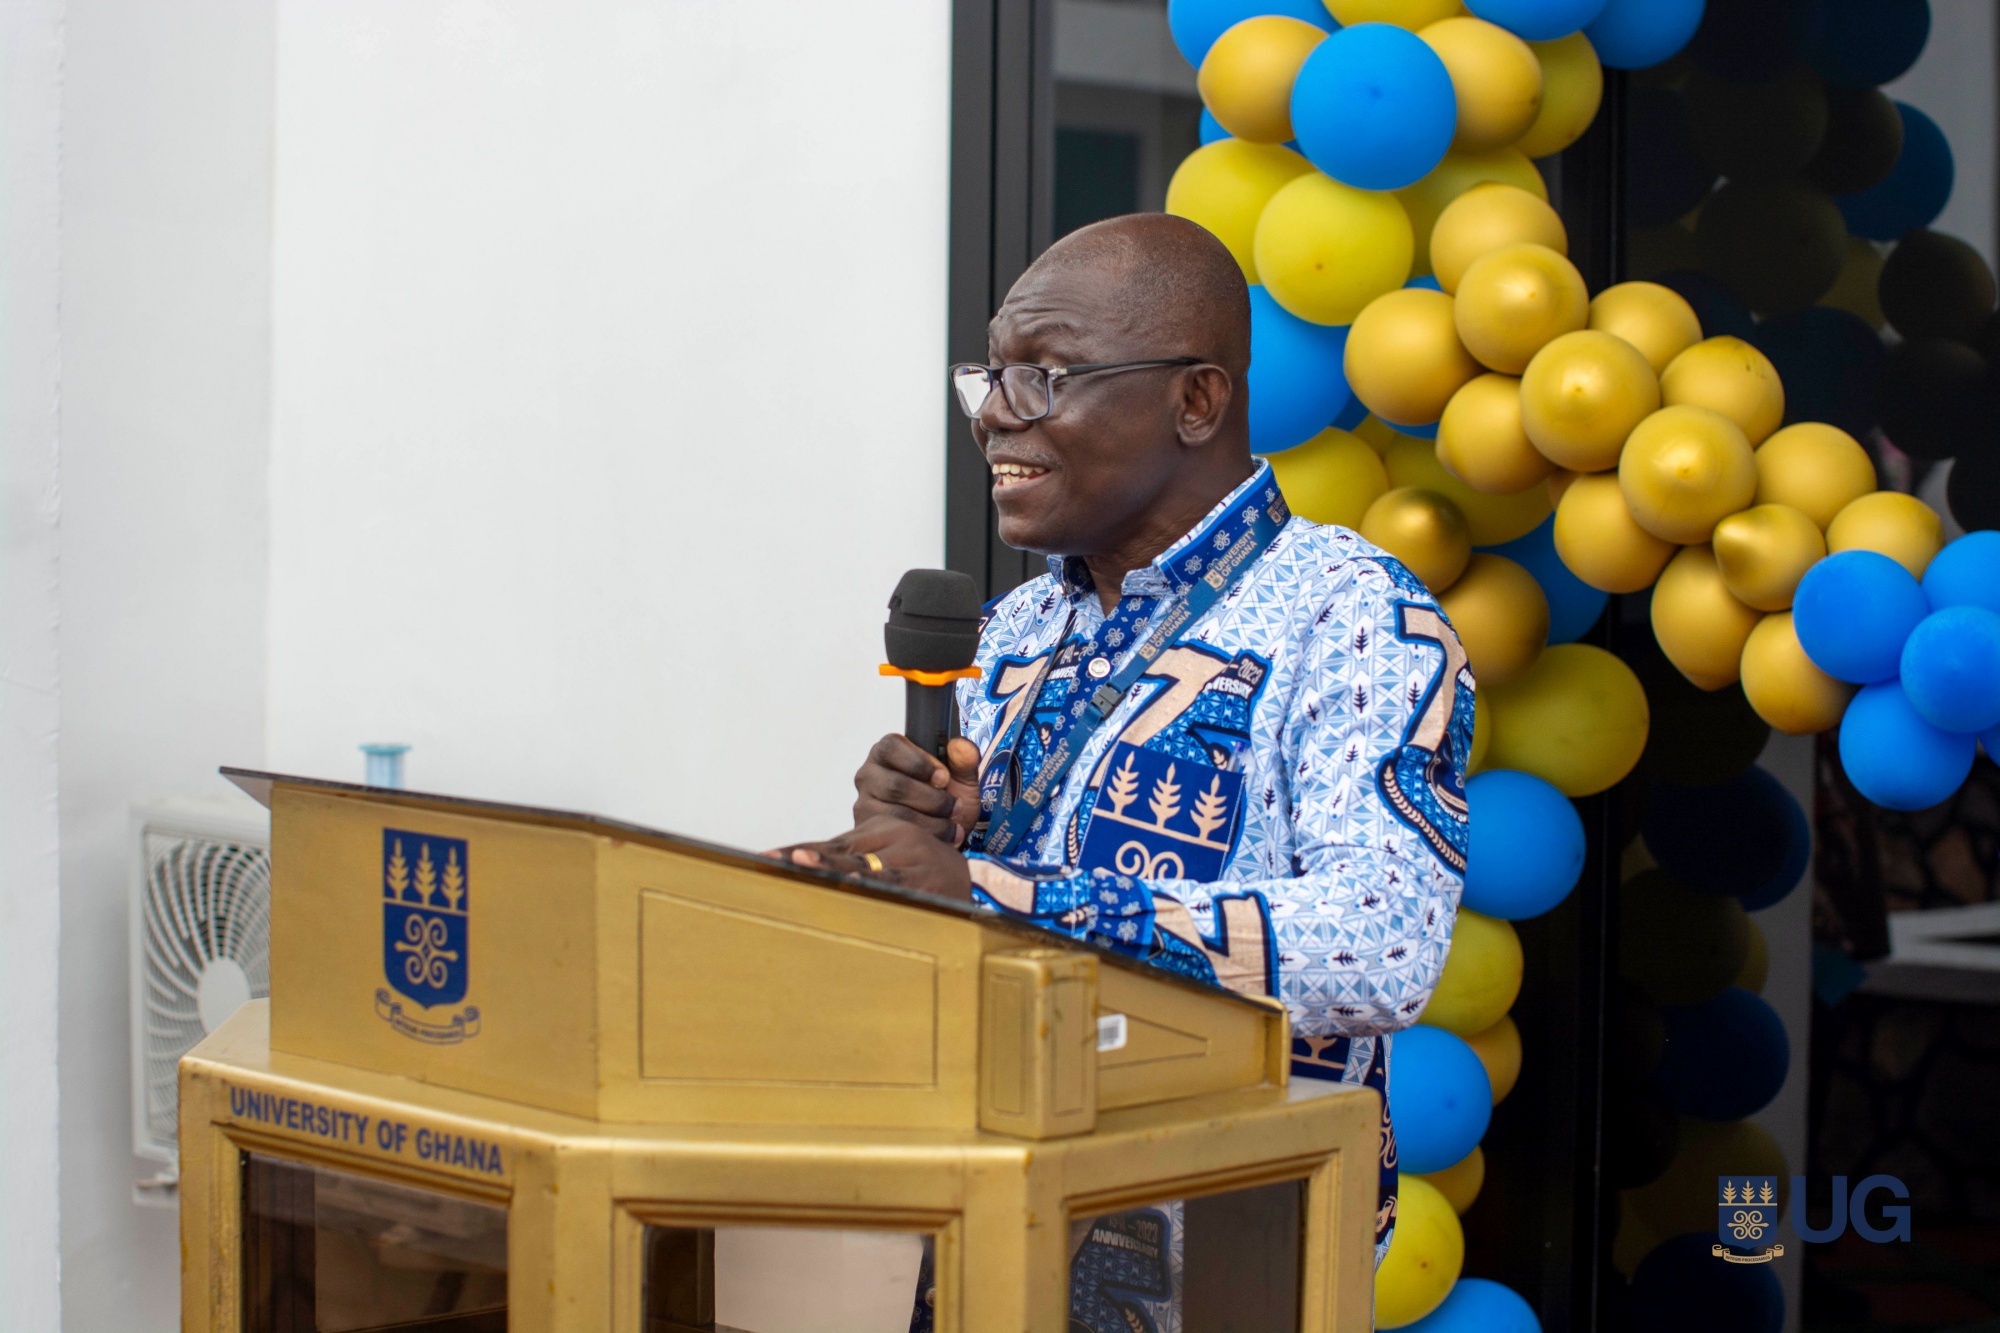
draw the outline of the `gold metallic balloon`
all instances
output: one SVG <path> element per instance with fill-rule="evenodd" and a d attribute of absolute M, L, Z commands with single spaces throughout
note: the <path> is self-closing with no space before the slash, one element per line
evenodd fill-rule
<path fill-rule="evenodd" d="M 1914 496 L 1892 491 L 1878 491 L 1854 499 L 1838 513 L 1826 530 L 1828 552 L 1856 549 L 1874 550 L 1899 562 L 1919 580 L 1943 544 L 1942 524 L 1939 514 Z"/>
<path fill-rule="evenodd" d="M 1509 244 L 1536 243 L 1562 254 L 1567 254 L 1567 235 L 1559 216 L 1543 197 L 1514 185 L 1491 182 L 1473 186 L 1445 207 L 1430 233 L 1429 254 L 1431 269 L 1446 292 L 1455 292 L 1466 269 L 1477 259 Z"/>
<path fill-rule="evenodd" d="M 1799 509 L 1824 531 L 1846 504 L 1877 489 L 1875 467 L 1864 449 L 1846 432 L 1824 423 L 1798 423 L 1775 433 L 1756 449 L 1757 490 L 1754 497 L 1757 504 L 1776 503 Z"/>
<path fill-rule="evenodd" d="M 1440 1171 L 1418 1174 L 1416 1178 L 1426 1181 L 1441 1193 L 1455 1212 L 1462 1216 L 1477 1199 L 1485 1177 L 1485 1161 L 1482 1149 L 1476 1144 L 1469 1154 L 1458 1162 Z"/>
<path fill-rule="evenodd" d="M 1523 429 L 1520 381 L 1490 372 L 1471 380 L 1454 395 L 1441 418 L 1436 441 L 1438 459 L 1451 473 L 1478 492 L 1497 495 L 1513 494 L 1539 484 L 1555 471 L 1555 465 L 1537 450 Z"/>
<path fill-rule="evenodd" d="M 1522 413 L 1524 429 L 1538 451 L 1562 468 L 1584 472 L 1602 471 L 1616 466 L 1625 441 L 1633 429 L 1660 406 L 1659 379 L 1638 348 L 1613 334 L 1587 329 L 1564 334 L 1544 346 L 1530 362 L 1522 379 Z"/>
<path fill-rule="evenodd" d="M 1433 442 L 1400 435 L 1385 452 L 1384 460 L 1392 486 L 1412 486 L 1434 491 L 1450 500 L 1465 518 L 1474 546 L 1496 546 L 1530 533 L 1552 510 L 1543 487 L 1532 487 L 1512 494 L 1496 495 L 1476 492 L 1444 467 Z"/>
<path fill-rule="evenodd" d="M 1765 355 L 1745 340 L 1720 335 L 1695 344 L 1679 354 L 1661 373 L 1662 400 L 1667 406 L 1688 405 L 1710 409 L 1732 420 L 1754 447 L 1778 428 L 1784 413 L 1784 390 L 1777 372 Z"/>
<path fill-rule="evenodd" d="M 1447 498 L 1432 491 L 1400 486 L 1381 495 L 1367 510 L 1360 525 L 1361 536 L 1403 562 L 1434 594 L 1441 593 L 1460 577 L 1471 557 L 1471 543 L 1462 513 Z"/>
<path fill-rule="evenodd" d="M 1466 12 L 1461 0 L 1327 0 L 1327 8 L 1341 25 L 1348 26 L 1369 22 L 1389 23 L 1415 31 L 1446 18 L 1462 15 Z"/>
<path fill-rule="evenodd" d="M 1587 585 L 1604 592 L 1633 593 L 1650 586 L 1676 551 L 1676 545 L 1653 535 L 1637 523 L 1628 507 L 1616 473 L 1577 475 L 1557 506 L 1553 534 L 1555 548 L 1567 568 Z"/>
<path fill-rule="evenodd" d="M 1565 256 L 1544 245 L 1521 243 L 1494 250 L 1474 261 L 1461 276 L 1456 293 L 1455 321 L 1460 338 L 1469 352 L 1486 367 L 1510 375 L 1521 375 L 1536 352 L 1556 337 L 1583 328 L 1588 318 L 1589 297 L 1581 275 Z"/>
<path fill-rule="evenodd" d="M 1447 206 L 1470 188 L 1487 181 L 1515 185 L 1546 201 L 1548 197 L 1547 185 L 1533 162 L 1516 149 L 1508 146 L 1483 155 L 1451 150 L 1430 174 L 1396 193 L 1412 223 L 1418 264 L 1428 265 L 1433 227 Z"/>
<path fill-rule="evenodd" d="M 1354 434 L 1330 427 L 1304 444 L 1268 456 L 1275 477 L 1292 510 L 1313 522 L 1357 529 L 1368 507 L 1389 488 L 1388 476 L 1376 451 Z"/>
<path fill-rule="evenodd" d="M 1651 597 L 1651 620 L 1657 642 L 1670 662 L 1698 687 L 1713 692 L 1739 679 L 1742 649 L 1762 614 L 1738 600 L 1727 589 L 1711 548 L 1703 544 L 1681 549 L 1661 574 Z"/>
<path fill-rule="evenodd" d="M 1490 709 L 1484 698 L 1475 691 L 1474 731 L 1467 763 L 1468 777 L 1482 770 L 1491 735 L 1491 722 Z"/>
<path fill-rule="evenodd" d="M 1664 1174 L 1649 1184 L 1621 1193 L 1651 1230 L 1663 1238 L 1695 1231 L 1713 1232 L 1716 1215 L 1716 1181 L 1723 1175 L 1750 1174 L 1776 1177 L 1779 1212 L 1783 1211 L 1788 1201 L 1790 1172 L 1783 1153 L 1768 1131 L 1754 1121 L 1707 1122 L 1684 1116 L 1680 1122 L 1680 1147 Z"/>
<path fill-rule="evenodd" d="M 1464 571 L 1438 601 L 1461 641 L 1477 684 L 1483 688 L 1502 684 L 1526 671 L 1547 644 L 1550 614 L 1545 592 L 1524 567 L 1503 556 L 1478 551 L 1472 555 Z"/>
<path fill-rule="evenodd" d="M 1826 554 L 1826 543 L 1817 525 L 1802 511 L 1783 504 L 1762 504 L 1732 514 L 1717 522 L 1711 544 L 1722 579 L 1734 598 L 1762 612 L 1783 611 L 1791 606 L 1795 588 L 1808 569 Z"/>
<path fill-rule="evenodd" d="M 1832 288 L 1820 299 L 1819 304 L 1848 311 L 1861 318 L 1873 328 L 1880 330 L 1886 322 L 1878 294 L 1880 276 L 1885 264 L 1884 256 L 1870 241 L 1850 235 L 1842 268 Z"/>
<path fill-rule="evenodd" d="M 1508 1012 L 1519 992 L 1523 974 L 1523 954 L 1517 933 L 1510 923 L 1460 906 L 1454 925 L 1451 945 L 1431 999 L 1421 1014 L 1420 1022 L 1465 1037 L 1486 1031 Z"/>
<path fill-rule="evenodd" d="M 1292 85 L 1305 59 L 1327 35 L 1324 30 L 1303 20 L 1279 15 L 1263 15 L 1244 19 L 1225 30 L 1215 41 L 1202 61 L 1196 80 L 1201 99 L 1220 124 L 1236 139 L 1280 145 L 1294 138 L 1290 115 Z"/>
<path fill-rule="evenodd" d="M 1756 490 L 1756 471 L 1752 451 L 1741 430 L 1727 417 L 1701 406 L 1667 406 L 1643 420 L 1632 432 L 1621 455 L 1618 474 L 1627 505 L 1638 524 L 1657 537 L 1676 543 L 1706 543 L 1719 519 L 1749 505 Z"/>
<path fill-rule="evenodd" d="M 1798 641 L 1790 611 L 1766 615 L 1746 640 L 1741 661 L 1741 680 L 1746 697 L 1758 716 L 1778 731 L 1792 735 L 1814 734 L 1837 726 L 1858 686 L 1837 680 L 1819 669 L 1807 656 Z"/>
<path fill-rule="evenodd" d="M 1701 327 L 1693 307 L 1673 289 L 1655 283 L 1634 281 L 1617 284 L 1602 291 L 1590 304 L 1588 328 L 1620 337 L 1644 354 L 1657 376 L 1682 352 L 1701 340 Z"/>
<path fill-rule="evenodd" d="M 1260 283 L 1254 260 L 1254 236 L 1263 209 L 1277 191 L 1292 180 L 1314 170 L 1305 157 L 1279 144 L 1258 144 L 1227 137 L 1196 149 L 1176 168 L 1168 186 L 1164 211 L 1192 220 L 1211 232 L 1229 249 L 1250 284 Z"/>
<path fill-rule="evenodd" d="M 1551 644 L 1521 677 L 1485 692 L 1493 709 L 1493 736 L 1486 759 L 1490 768 L 1531 772 L 1571 797 L 1590 795 L 1613 786 L 1632 771 L 1645 747 L 1649 715 L 1644 689 L 1633 671 L 1614 655 L 1591 644 Z"/>
<path fill-rule="evenodd" d="M 1458 112 L 1452 146 L 1469 152 L 1485 152 L 1511 144 L 1524 135 L 1540 113 L 1544 91 L 1541 64 L 1528 44 L 1502 27 L 1476 17 L 1448 18 L 1424 27 L 1418 35 L 1443 61 L 1452 82 Z"/>
<path fill-rule="evenodd" d="M 1465 1038 L 1486 1069 L 1493 1089 L 1493 1101 L 1496 1105 L 1509 1094 L 1517 1082 L 1522 1062 L 1522 1044 L 1517 1024 L 1508 1016 L 1503 1016 L 1491 1027 Z"/>
<path fill-rule="evenodd" d="M 1590 41 L 1581 31 L 1556 40 L 1528 43 L 1541 64 L 1543 79 L 1542 106 L 1532 126 L 1513 146 L 1531 158 L 1543 158 L 1565 149 L 1589 128 L 1601 104 L 1604 72 Z"/>
<path fill-rule="evenodd" d="M 1459 341 L 1453 314 L 1453 297 L 1423 288 L 1407 288 L 1385 294 L 1369 304 L 1353 322 L 1345 348 L 1344 365 L 1349 385 L 1364 405 L 1390 425 L 1425 425 L 1438 420 L 1453 394 L 1482 369 Z"/>

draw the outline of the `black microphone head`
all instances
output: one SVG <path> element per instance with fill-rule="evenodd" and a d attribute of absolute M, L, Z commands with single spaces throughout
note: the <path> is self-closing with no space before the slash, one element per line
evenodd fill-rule
<path fill-rule="evenodd" d="M 972 666 L 977 650 L 981 601 L 975 580 L 962 572 L 942 569 L 912 569 L 903 575 L 890 599 L 885 634 L 885 645 L 889 664 L 901 670 L 952 671 Z"/>

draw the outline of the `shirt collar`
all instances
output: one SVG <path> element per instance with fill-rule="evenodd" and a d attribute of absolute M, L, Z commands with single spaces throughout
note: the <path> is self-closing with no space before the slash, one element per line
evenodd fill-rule
<path fill-rule="evenodd" d="M 1184 593 L 1191 588 L 1214 553 L 1215 539 L 1231 526 L 1248 527 L 1254 520 L 1254 513 L 1277 498 L 1277 489 L 1269 461 L 1259 458 L 1253 475 L 1233 490 L 1191 529 L 1146 566 L 1126 573 L 1120 595 L 1153 597 Z M 1082 558 L 1070 556 L 1049 556 L 1049 567 L 1069 599 L 1081 600 L 1091 596 L 1096 590 Z M 1234 539 L 1233 534 L 1220 542 L 1224 550 Z"/>

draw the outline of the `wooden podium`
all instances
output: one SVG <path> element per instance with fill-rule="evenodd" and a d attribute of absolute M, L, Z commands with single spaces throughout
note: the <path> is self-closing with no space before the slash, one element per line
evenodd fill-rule
<path fill-rule="evenodd" d="M 225 769 L 272 811 L 271 998 L 246 1007 L 181 1061 L 183 1328 L 208 1333 L 338 1333 L 366 1329 L 666 1332 L 734 1328 L 764 1297 L 728 1256 L 780 1233 L 840 1268 L 878 1251 L 917 1266 L 939 1330 L 1064 1333 L 1071 1255 L 1093 1220 L 1188 1200 L 1178 1274 L 1190 1333 L 1225 1309 L 1239 1330 L 1359 1331 L 1370 1327 L 1379 1105 L 1372 1091 L 1287 1081 L 1289 1027 L 1277 1004 L 1195 984 L 1002 917 L 613 821 L 560 812 Z M 812 1321 L 777 1313 L 752 1333 L 866 1332 L 828 1305 Z"/>

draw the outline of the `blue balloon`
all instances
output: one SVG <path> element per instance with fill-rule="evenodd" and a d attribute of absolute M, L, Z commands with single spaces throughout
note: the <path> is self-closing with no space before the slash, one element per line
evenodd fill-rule
<path fill-rule="evenodd" d="M 1704 12 L 1704 0 L 1609 0 L 1600 15 L 1583 29 L 1604 67 L 1618 69 L 1642 69 L 1661 64 L 1685 48 L 1699 26 Z"/>
<path fill-rule="evenodd" d="M 1834 197 L 1850 232 L 1867 240 L 1894 241 L 1912 229 L 1929 226 L 1940 214 L 1951 196 L 1955 171 L 1950 145 L 1935 122 L 1915 108 L 1898 101 L 1897 106 L 1904 128 L 1903 149 L 1889 175 L 1870 189 L 1856 194 Z"/>
<path fill-rule="evenodd" d="M 1467 0 L 1467 8 L 1473 15 L 1503 28 L 1528 41 L 1549 41 L 1568 36 L 1595 20 L 1605 7 L 1606 0 Z"/>
<path fill-rule="evenodd" d="M 1716 895 L 1739 896 L 1766 889 L 1799 856 L 1801 844 L 1809 854 L 1810 836 L 1800 804 L 1775 776 L 1755 765 L 1719 783 L 1694 788 L 1657 780 L 1649 789 L 1642 829 L 1646 847 L 1664 872 L 1689 888 Z"/>
<path fill-rule="evenodd" d="M 1805 878 L 1811 863 L 1812 847 L 1812 834 L 1810 822 L 1804 808 L 1795 800 L 1788 804 L 1784 837 L 1786 856 L 1776 872 L 1763 884 L 1741 895 L 1739 902 L 1746 911 L 1753 912 L 1764 910 L 1784 900 Z"/>
<path fill-rule="evenodd" d="M 1332 424 L 1335 428 L 1351 431 L 1369 416 L 1368 407 L 1357 397 L 1350 396 L 1349 402 L 1334 419 Z"/>
<path fill-rule="evenodd" d="M 1398 424 L 1393 428 L 1404 435 L 1427 440 L 1436 440 L 1439 422 L 1420 424 Z"/>
<path fill-rule="evenodd" d="M 1401 189 L 1425 176 L 1440 163 L 1455 133 L 1457 103 L 1446 66 L 1433 49 L 1413 32 L 1387 23 L 1365 23 L 1341 29 L 1313 50 L 1299 70 L 1292 92 L 1291 118 L 1302 153 L 1327 175 L 1356 188 L 1378 191 Z"/>
<path fill-rule="evenodd" d="M 1268 454 L 1292 448 L 1320 433 L 1347 408 L 1351 395 L 1343 369 L 1348 326 L 1322 326 L 1301 319 L 1282 309 L 1261 284 L 1250 286 L 1252 359 L 1248 375 L 1250 444 L 1255 453 Z"/>
<path fill-rule="evenodd" d="M 1198 131 L 1199 141 L 1203 146 L 1231 136 L 1205 105 L 1200 114 Z"/>
<path fill-rule="evenodd" d="M 1848 550 L 1823 558 L 1809 569 L 1798 585 L 1793 604 L 1794 627 L 1802 649 L 1820 669 L 1843 681 L 1864 684 L 1893 679 L 1899 674 L 1904 641 L 1931 609 L 1921 587 L 1903 566 L 1886 556 L 1867 550 Z"/>
<path fill-rule="evenodd" d="M 1826 422 L 1862 439 L 1872 432 L 1879 420 L 1882 375 L 1886 354 L 1880 336 L 1863 320 L 1849 311 L 1823 306 L 1758 324 L 1750 340 L 1770 359 L 1784 387 L 1786 425 L 1797 422 Z"/>
<path fill-rule="evenodd" d="M 1550 627 L 1547 641 L 1551 644 L 1574 642 L 1596 625 L 1608 600 L 1608 594 L 1587 585 L 1570 572 L 1555 549 L 1553 534 L 1554 518 L 1552 514 L 1529 533 L 1508 543 L 1479 549 L 1506 557 L 1525 568 L 1539 584 L 1549 603 Z"/>
<path fill-rule="evenodd" d="M 1713 1256 L 1711 1249 L 1717 1238 L 1713 1231 L 1673 1236 L 1647 1253 L 1634 1272 L 1631 1287 L 1632 1327 L 1639 1333 L 1778 1333 L 1784 1323 L 1785 1305 L 1782 1287 L 1768 1264 L 1727 1263 Z"/>
<path fill-rule="evenodd" d="M 1465 1041 L 1444 1029 L 1419 1025 L 1395 1034 L 1391 1050 L 1388 1099 L 1400 1170 L 1420 1174 L 1442 1170 L 1462 1160 L 1479 1142 L 1487 1129 L 1492 1107 L 1491 1083 L 1483 1064 Z"/>
<path fill-rule="evenodd" d="M 1216 39 L 1230 27 L 1246 18 L 1265 15 L 1280 15 L 1300 19 L 1330 31 L 1339 27 L 1320 0 L 1169 0 L 1167 14 L 1170 31 L 1176 46 L 1194 67 L 1199 68 Z"/>
<path fill-rule="evenodd" d="M 1443 1302 L 1429 1314 L 1405 1327 L 1406 1333 L 1541 1333 L 1541 1325 L 1533 1310 L 1522 1297 L 1501 1283 L 1474 1277 L 1462 1277 L 1454 1285 Z"/>
<path fill-rule="evenodd" d="M 1784 1083 L 1789 1069 L 1790 1049 L 1783 1021 L 1761 997 L 1741 987 L 1729 987 L 1712 999 L 1695 1006 L 1668 1008 L 1663 1013 L 1667 1044 L 1653 1077 L 1681 1114 L 1716 1122 L 1748 1118 L 1769 1103 Z"/>
<path fill-rule="evenodd" d="M 1416 288 L 1442 292 L 1441 283 L 1434 274 L 1428 274 L 1412 278 L 1404 284 L 1405 288 Z"/>
<path fill-rule="evenodd" d="M 1912 707 L 1924 719 L 1945 732 L 1980 733 L 2000 724 L 2000 615 L 1980 606 L 1955 606 L 1936 611 L 1919 623 L 1904 645 L 1899 680 Z"/>
<path fill-rule="evenodd" d="M 1511 921 L 1533 918 L 1555 907 L 1570 893 L 1582 871 L 1585 854 L 1585 833 L 1581 819 L 1567 797 L 1546 781 L 1522 771 L 1494 770 L 1474 776 L 1465 787 L 1470 816 L 1470 851 L 1464 878 L 1463 905 L 1479 913 Z"/>
<path fill-rule="evenodd" d="M 1927 809 L 1948 799 L 1969 776 L 1976 749 L 1973 735 L 1948 732 L 1933 726 L 1914 709 L 1899 682 L 1891 680 L 1865 686 L 1848 705 L 1839 729 L 1839 753 L 1843 769 L 1857 790 L 1870 801 L 1889 809 L 1911 811 Z"/>
<path fill-rule="evenodd" d="M 1750 312 L 1732 297 L 1718 280 L 1707 274 L 1680 268 L 1660 275 L 1652 280 L 1669 288 L 1687 300 L 1697 315 L 1704 337 L 1733 336 L 1750 342 L 1756 338 L 1759 326 Z"/>
<path fill-rule="evenodd" d="M 1934 611 L 1954 606 L 1979 606 L 2000 614 L 2000 531 L 1989 530 L 1971 532 L 1946 545 L 1928 565 L 1921 584 Z"/>
<path fill-rule="evenodd" d="M 1928 0 L 1804 0 L 1794 11 L 1792 21 L 1794 39 L 1805 60 L 1827 83 L 1850 89 L 1871 89 L 1895 80 L 1912 67 L 1925 46 L 1932 20 Z"/>

